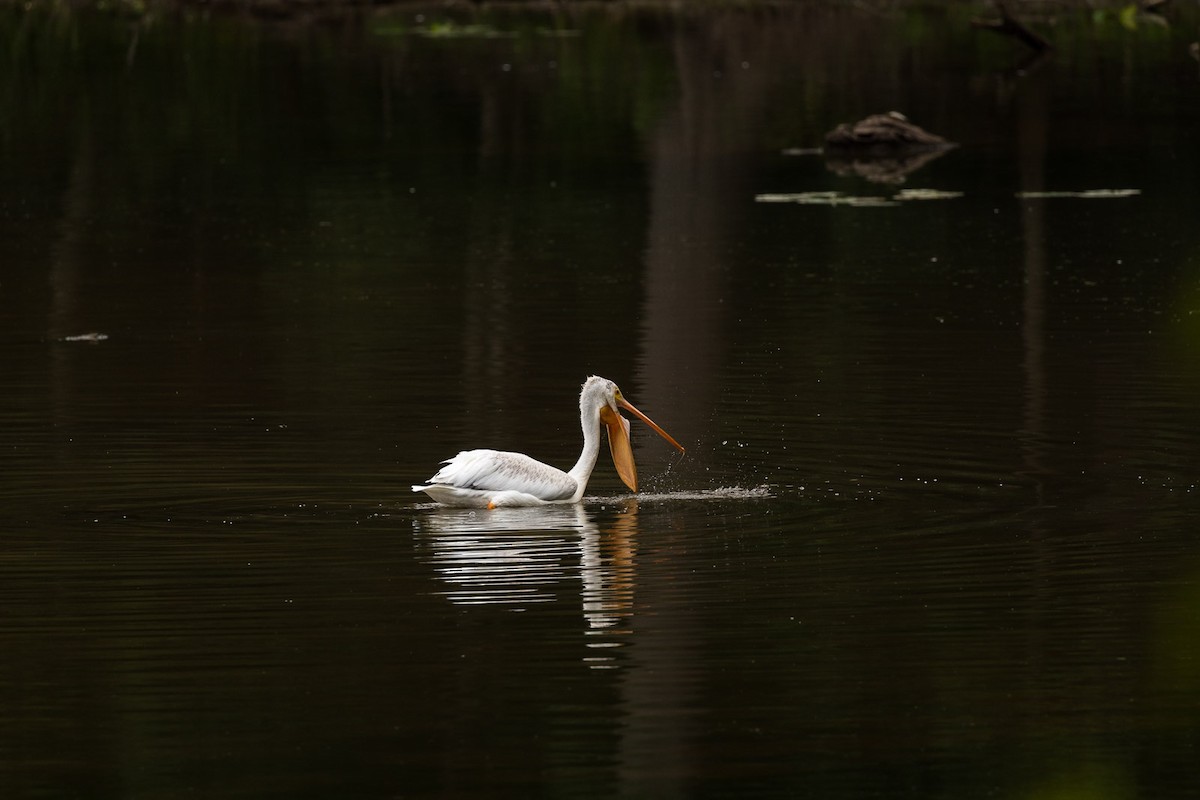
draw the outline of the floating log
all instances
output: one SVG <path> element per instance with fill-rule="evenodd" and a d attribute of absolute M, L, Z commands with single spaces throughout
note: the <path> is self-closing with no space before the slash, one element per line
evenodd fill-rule
<path fill-rule="evenodd" d="M 843 123 L 827 134 L 825 151 L 827 168 L 840 175 L 855 175 L 876 183 L 899 184 L 910 174 L 941 155 L 955 144 L 912 123 L 901 113 L 893 111 L 885 114 L 872 115 L 852 124 Z"/>
<path fill-rule="evenodd" d="M 827 134 L 825 139 L 827 148 L 840 149 L 852 149 L 858 151 L 875 151 L 888 154 L 903 150 L 936 150 L 955 146 L 942 137 L 931 133 L 910 122 L 903 114 L 893 111 L 885 114 L 873 115 L 852 124 L 843 123 Z"/>

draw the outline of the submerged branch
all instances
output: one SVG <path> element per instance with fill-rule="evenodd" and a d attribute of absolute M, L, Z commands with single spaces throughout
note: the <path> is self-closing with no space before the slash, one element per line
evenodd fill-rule
<path fill-rule="evenodd" d="M 1045 52 L 1053 49 L 1052 44 L 1046 39 L 1026 26 L 1012 15 L 1003 0 L 993 0 L 1000 14 L 1000 20 L 988 20 L 978 19 L 972 20 L 971 26 L 991 31 L 1017 39 L 1037 52 Z"/>

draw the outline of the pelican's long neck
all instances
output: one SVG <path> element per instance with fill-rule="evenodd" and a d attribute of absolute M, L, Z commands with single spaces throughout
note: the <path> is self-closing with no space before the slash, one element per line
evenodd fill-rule
<path fill-rule="evenodd" d="M 580 418 L 584 441 L 583 449 L 576 464 L 568 473 L 579 485 L 574 499 L 578 501 L 582 496 L 596 464 L 600 450 L 601 436 L 600 409 L 605 400 L 596 393 L 588 392 L 586 384 L 580 399 Z"/>

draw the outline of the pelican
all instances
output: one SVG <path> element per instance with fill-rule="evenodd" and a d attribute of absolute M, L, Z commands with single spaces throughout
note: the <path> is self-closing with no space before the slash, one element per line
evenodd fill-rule
<path fill-rule="evenodd" d="M 413 492 L 424 492 L 436 501 L 447 506 L 496 508 L 580 502 L 599 455 L 601 423 L 607 428 L 611 454 L 622 481 L 633 491 L 637 492 L 637 478 L 629 436 L 629 421 L 619 413 L 620 407 L 628 410 L 681 452 L 685 449 L 664 430 L 625 399 L 615 382 L 593 375 L 583 384 L 579 400 L 581 425 L 584 438 L 583 450 L 575 466 L 565 472 L 520 453 L 481 449 L 465 451 L 443 462 L 444 466 L 424 485 L 412 485 Z"/>

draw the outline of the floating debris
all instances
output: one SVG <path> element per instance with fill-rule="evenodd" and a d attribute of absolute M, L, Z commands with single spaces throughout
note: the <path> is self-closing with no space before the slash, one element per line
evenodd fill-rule
<path fill-rule="evenodd" d="M 785 156 L 803 156 L 822 155 L 824 151 L 822 148 L 816 147 L 818 148 L 786 148 L 781 151 L 781 154 Z"/>
<path fill-rule="evenodd" d="M 892 198 L 898 201 L 906 201 L 915 200 L 919 201 L 928 200 L 934 200 L 955 199 L 963 196 L 963 192 L 953 191 L 946 191 L 930 189 L 903 189 Z"/>
<path fill-rule="evenodd" d="M 515 33 L 499 30 L 486 24 L 459 24 L 451 21 L 430 23 L 427 27 L 415 29 L 414 34 L 429 38 L 515 38 Z"/>
<path fill-rule="evenodd" d="M 844 205 L 854 207 L 885 207 L 897 204 L 887 197 L 871 196 L 855 196 L 845 195 L 839 192 L 822 192 L 784 193 L 763 193 L 755 196 L 755 202 L 768 203 L 789 203 L 811 205 L 824 205 L 829 206 Z"/>
<path fill-rule="evenodd" d="M 59 340 L 66 342 L 99 342 L 109 340 L 108 334 L 93 332 L 82 334 L 65 336 Z"/>
<path fill-rule="evenodd" d="M 1094 190 L 1072 191 L 1035 191 L 1017 192 L 1016 197 L 1023 199 L 1068 198 L 1100 199 L 1124 198 L 1142 194 L 1140 189 L 1095 189 Z"/>

